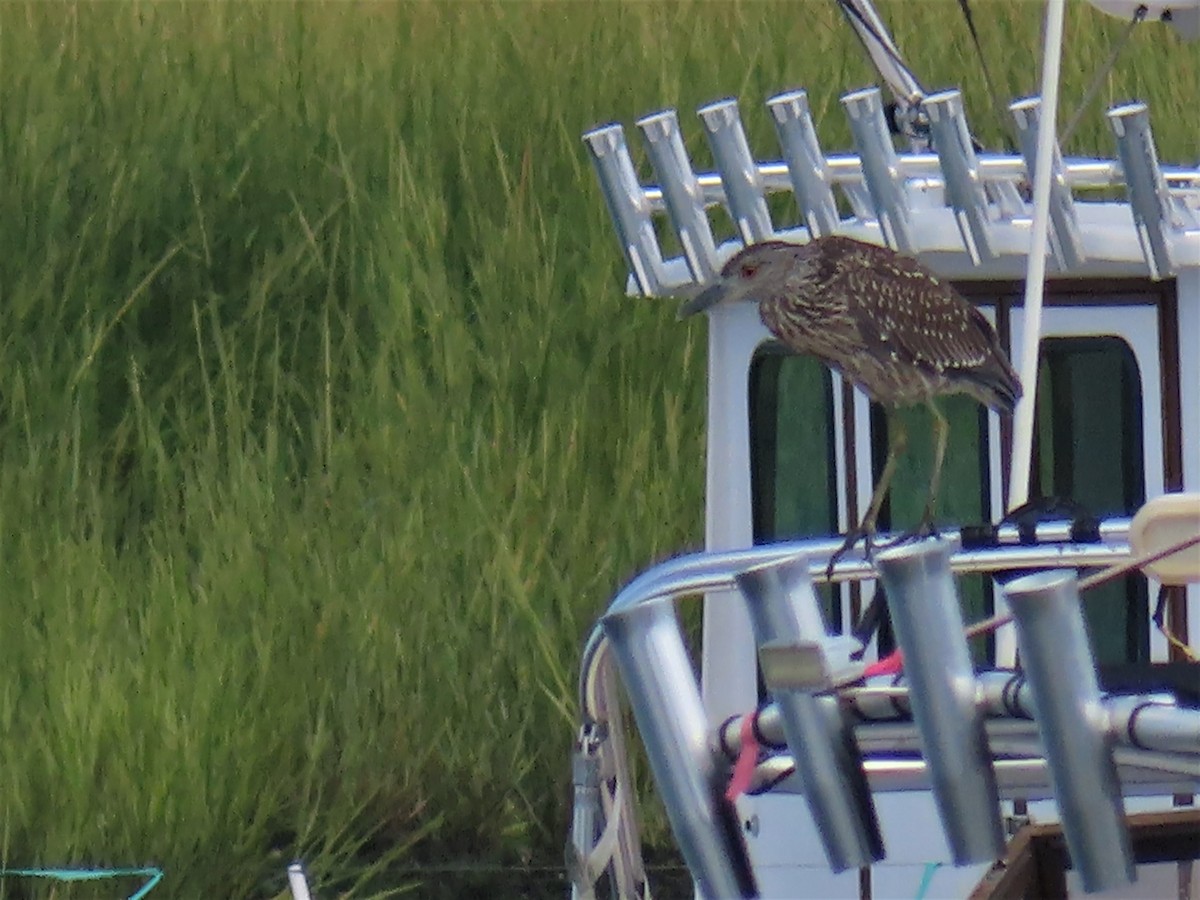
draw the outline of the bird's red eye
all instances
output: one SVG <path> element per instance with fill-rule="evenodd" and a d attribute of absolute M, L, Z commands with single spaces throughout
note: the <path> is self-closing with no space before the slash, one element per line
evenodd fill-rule
<path fill-rule="evenodd" d="M 739 274 L 741 278 L 746 279 L 753 277 L 757 270 L 757 265 L 750 263 L 743 263 L 740 269 Z"/>

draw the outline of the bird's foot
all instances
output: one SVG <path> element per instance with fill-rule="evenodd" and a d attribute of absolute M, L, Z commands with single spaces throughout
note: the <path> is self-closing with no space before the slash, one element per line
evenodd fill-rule
<path fill-rule="evenodd" d="M 888 542 L 886 546 L 891 547 L 911 542 L 915 542 L 929 538 L 938 538 L 940 534 L 934 522 L 931 510 L 927 509 L 916 526 L 902 533 Z"/>
<path fill-rule="evenodd" d="M 831 582 L 834 569 L 838 561 L 862 539 L 864 545 L 863 554 L 866 559 L 870 559 L 873 552 L 875 530 L 873 526 L 858 526 L 847 532 L 844 542 L 830 557 L 826 571 L 826 580 Z"/>

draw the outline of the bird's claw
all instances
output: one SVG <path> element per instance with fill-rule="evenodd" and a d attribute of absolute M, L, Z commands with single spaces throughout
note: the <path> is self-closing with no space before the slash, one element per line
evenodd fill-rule
<path fill-rule="evenodd" d="M 842 545 L 830 556 L 826 571 L 826 581 L 831 582 L 834 569 L 838 561 L 861 540 L 864 544 L 863 555 L 865 559 L 870 560 L 874 547 L 874 529 L 860 526 L 849 530 Z"/>
<path fill-rule="evenodd" d="M 887 542 L 886 547 L 894 547 L 905 543 L 919 541 L 929 538 L 938 538 L 940 534 L 933 520 L 932 515 L 927 512 L 915 527 L 904 532 Z"/>

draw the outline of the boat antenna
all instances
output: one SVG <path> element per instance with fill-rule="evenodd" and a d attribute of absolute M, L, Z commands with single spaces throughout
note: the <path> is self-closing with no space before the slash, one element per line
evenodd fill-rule
<path fill-rule="evenodd" d="M 902 59 L 885 26 L 869 0 L 835 0 L 860 39 L 872 63 L 895 97 L 895 103 L 890 105 L 888 123 L 893 133 L 903 135 L 911 141 L 915 149 L 927 148 L 929 144 L 929 122 L 920 106 L 928 94 L 917 77 Z"/>
<path fill-rule="evenodd" d="M 1145 20 L 1148 10 L 1147 6 L 1143 4 L 1137 7 L 1106 61 L 1097 71 L 1071 118 L 1063 130 L 1060 140 L 1060 146 L 1065 146 L 1081 120 L 1084 113 L 1094 98 L 1100 87 L 1115 65 L 1120 54 L 1127 45 L 1136 26 Z"/>

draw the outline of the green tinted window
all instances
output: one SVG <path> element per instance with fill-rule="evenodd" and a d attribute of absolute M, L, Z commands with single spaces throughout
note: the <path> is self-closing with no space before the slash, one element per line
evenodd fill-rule
<path fill-rule="evenodd" d="M 1125 342 L 1115 337 L 1046 338 L 1041 345 L 1031 496 L 1070 498 L 1095 516 L 1132 515 L 1145 501 L 1143 460 L 1142 401 L 1139 373 L 1133 353 Z M 1092 640 L 1100 663 L 1142 662 L 1149 659 L 1146 582 L 1142 577 L 1134 576 L 1089 592 L 1085 608 Z"/>
<path fill-rule="evenodd" d="M 756 544 L 795 538 L 828 536 L 837 533 L 837 500 L 833 392 L 833 379 L 829 370 L 812 358 L 790 355 L 777 347 L 766 347 L 755 357 L 750 374 L 751 475 L 754 535 Z M 828 588 L 824 588 L 826 622 L 836 630 L 842 630 L 841 609 Z"/>
<path fill-rule="evenodd" d="M 791 355 L 772 348 L 761 351 L 750 369 L 752 480 L 755 542 L 830 535 L 837 531 L 832 374 L 814 359 Z"/>

